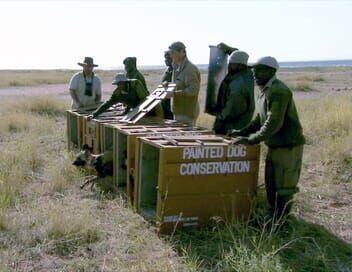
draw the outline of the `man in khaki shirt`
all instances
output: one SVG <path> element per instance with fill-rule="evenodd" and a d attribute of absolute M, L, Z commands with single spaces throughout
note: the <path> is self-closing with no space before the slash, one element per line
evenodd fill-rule
<path fill-rule="evenodd" d="M 172 80 L 176 85 L 176 91 L 172 98 L 172 111 L 173 111 L 175 120 L 183 122 L 193 126 L 195 125 L 199 114 L 199 105 L 198 98 L 200 87 L 200 73 L 198 68 L 192 63 L 188 60 L 186 52 L 186 48 L 184 44 L 180 41 L 172 43 L 169 47 L 170 52 L 173 62 L 173 71 Z"/>
<path fill-rule="evenodd" d="M 82 63 L 80 62 L 77 64 L 83 67 L 83 71 L 78 72 L 73 75 L 70 81 L 69 88 L 70 93 L 72 98 L 72 103 L 71 108 L 76 109 L 82 107 L 94 105 L 100 102 L 102 96 L 101 85 L 101 81 L 100 77 L 95 74 L 93 69 L 99 65 L 94 64 L 93 58 L 89 57 L 85 57 L 84 61 Z"/>

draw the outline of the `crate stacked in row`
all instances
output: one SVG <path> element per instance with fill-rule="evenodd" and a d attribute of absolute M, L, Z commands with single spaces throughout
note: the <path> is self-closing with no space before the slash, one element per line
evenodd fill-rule
<path fill-rule="evenodd" d="M 86 144 L 93 147 L 95 153 L 99 153 L 101 148 L 100 139 L 101 139 L 101 135 L 100 131 L 101 127 L 101 123 L 112 122 L 117 122 L 123 118 L 123 114 L 125 110 L 121 105 L 116 106 L 109 109 L 106 113 L 102 114 L 100 118 L 95 122 L 91 122 L 87 120 L 88 116 L 101 104 L 93 105 L 92 106 L 75 110 L 66 110 L 67 122 L 67 134 L 68 150 L 76 149 L 80 149 Z"/>
<path fill-rule="evenodd" d="M 105 130 L 112 130 L 113 143 L 114 173 L 113 180 L 117 187 L 126 186 L 127 194 L 133 203 L 134 191 L 134 182 L 136 167 L 135 169 L 136 157 L 136 143 L 138 137 L 150 137 L 154 136 L 175 137 L 183 135 L 187 135 L 190 137 L 197 137 L 206 134 L 213 134 L 209 130 L 199 127 L 194 127 L 178 122 L 169 120 L 165 120 L 157 122 L 149 122 L 150 120 L 146 119 L 137 125 L 131 125 L 111 124 L 105 125 Z M 110 137 L 105 137 L 106 141 Z"/>
<path fill-rule="evenodd" d="M 212 135 L 201 135 L 193 137 L 187 136 L 170 137 L 166 136 L 137 138 L 135 169 L 136 169 L 134 195 L 134 208 L 142 215 L 156 222 L 159 232 L 168 233 L 176 228 L 187 228 L 198 227 L 211 224 L 214 217 L 219 217 L 225 220 L 231 220 L 235 218 L 248 218 L 252 209 L 257 186 L 260 146 L 233 145 L 229 139 Z"/>
<path fill-rule="evenodd" d="M 259 146 L 232 145 L 232 141 L 225 137 L 216 136 L 204 128 L 194 127 L 175 121 L 145 117 L 134 124 L 125 121 L 125 116 L 118 115 L 118 110 L 114 109 L 98 119 L 87 120 L 88 112 L 81 112 L 67 111 L 69 149 L 72 145 L 80 149 L 83 144 L 87 144 L 93 148 L 94 153 L 113 152 L 114 170 L 113 182 L 120 190 L 125 191 L 136 211 L 146 217 L 155 221 L 160 232 L 166 233 L 171 231 L 175 228 L 184 228 L 199 227 L 211 223 L 213 217 L 217 216 L 227 220 L 236 217 L 245 217 L 249 215 L 253 202 L 257 185 L 259 158 Z"/>

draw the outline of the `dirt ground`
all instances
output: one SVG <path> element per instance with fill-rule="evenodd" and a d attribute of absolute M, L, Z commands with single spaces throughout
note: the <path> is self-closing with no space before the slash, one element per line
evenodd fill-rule
<path fill-rule="evenodd" d="M 54 267 L 69 267 L 69 270 L 56 271 L 96 271 L 105 265 L 105 257 L 124 271 L 153 271 L 148 268 L 159 266 L 155 271 L 199 271 L 191 268 L 194 258 L 199 263 L 210 261 L 221 263 L 224 256 L 213 257 L 214 248 L 224 251 L 219 245 L 224 242 L 222 238 L 213 242 L 212 246 L 204 245 L 207 239 L 200 234 L 188 237 L 176 237 L 177 243 L 161 241 L 143 220 L 123 203 L 110 202 L 92 198 L 90 193 L 79 190 L 77 184 L 71 184 L 67 192 L 51 194 L 47 193 L 48 188 L 49 178 L 42 173 L 34 180 L 40 181 L 26 185 L 23 194 L 27 207 L 20 203 L 10 209 L 9 216 L 15 223 L 14 234 L 7 232 L 4 241 L 9 244 L 13 242 L 20 250 L 5 251 L 9 260 L 22 268 L 14 271 L 20 271 L 25 266 L 34 268 L 26 271 L 50 271 Z M 351 217 L 352 199 L 352 171 L 348 168 L 352 160 L 351 121 L 344 119 L 344 115 L 352 117 L 352 111 L 347 108 L 352 102 L 352 67 L 328 68 L 282 69 L 278 75 L 293 91 L 306 135 L 309 140 L 305 147 L 304 164 L 300 181 L 300 193 L 296 195 L 297 204 L 294 209 L 295 219 L 290 237 L 285 237 L 284 231 L 278 243 L 281 248 L 283 241 L 290 243 L 298 235 L 304 238 L 313 237 L 312 242 L 298 244 L 280 254 L 281 261 L 294 271 L 304 271 L 295 268 L 300 257 L 296 252 L 302 253 L 302 267 L 309 267 L 311 260 L 319 258 L 314 267 L 323 267 L 319 270 L 303 270 L 307 271 L 352 271 L 348 266 L 351 262 L 334 261 L 332 255 L 336 250 L 336 256 L 352 256 L 352 221 Z M 36 242 L 35 247 L 31 244 L 43 235 L 41 228 L 46 227 L 46 217 L 56 224 L 62 223 L 62 229 L 72 221 L 78 226 L 87 219 L 92 218 L 96 220 L 89 225 L 94 231 L 102 229 L 105 236 L 93 244 L 93 248 L 81 248 L 73 254 L 75 259 L 63 258 L 59 259 L 57 253 L 52 253 L 52 241 Z M 25 86 L 20 82 L 13 86 L 0 86 L 0 96 L 3 100 L 16 101 L 22 98 L 43 96 L 63 99 L 68 108 L 71 100 L 68 89 L 68 80 L 73 71 L 63 73 L 64 77 L 55 79 L 55 83 Z M 66 143 L 64 138 L 65 118 L 54 119 L 53 137 L 48 136 L 47 132 L 40 132 L 41 137 L 39 145 L 44 154 L 51 148 L 50 155 L 45 161 L 52 161 L 51 154 L 64 156 Z M 162 71 L 143 71 L 150 91 L 159 84 Z M 111 83 L 112 71 L 103 76 L 103 100 L 108 99 L 114 89 Z M 207 71 L 201 70 L 202 77 L 200 99 L 202 109 L 204 107 Z M 213 118 L 202 113 L 198 121 L 201 126 L 211 127 Z M 36 227 L 26 214 L 40 218 L 44 223 Z M 62 175 L 57 166 L 53 164 L 51 176 L 58 178 Z M 330 125 L 336 127 L 336 138 L 328 134 Z M 183 246 L 176 254 L 174 245 L 179 243 Z M 71 270 L 73 265 L 85 268 L 82 270 Z M 72 215 L 78 213 L 82 221 L 76 220 Z M 201 245 L 191 247 L 192 239 Z M 22 141 L 13 137 L 10 140 L 16 143 Z M 95 266 L 90 267 L 86 260 L 90 260 Z M 259 179 L 261 184 L 263 179 L 261 169 Z M 178 268 L 184 265 L 184 259 L 188 269 Z M 294 251 L 295 256 L 284 256 Z M 51 78 L 47 77 L 44 81 L 51 83 Z M 60 169 L 65 166 L 66 161 L 59 165 Z M 1 234 L 0 236 L 0 258 L 1 256 Z M 87 256 L 80 255 L 82 250 Z M 41 130 L 43 126 L 39 125 L 37 129 Z M 337 270 L 326 270 L 331 267 Z M 150 247 L 154 253 L 150 255 Z M 38 255 L 38 260 L 32 258 Z M 43 270 L 36 270 L 39 266 Z M 274 271 L 287 271 L 278 269 Z"/>

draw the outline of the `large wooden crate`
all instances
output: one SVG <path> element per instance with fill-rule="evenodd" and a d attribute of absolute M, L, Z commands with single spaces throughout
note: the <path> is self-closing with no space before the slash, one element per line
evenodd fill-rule
<path fill-rule="evenodd" d="M 105 150 L 105 145 L 103 144 L 102 131 L 104 125 L 118 123 L 116 124 L 121 124 L 121 120 L 123 116 L 113 116 L 101 117 L 98 119 L 93 119 L 88 121 L 87 116 L 83 116 L 83 144 L 87 144 L 89 147 L 93 148 L 93 153 L 95 154 L 99 154 L 104 152 Z"/>
<path fill-rule="evenodd" d="M 104 142 L 105 150 L 113 150 L 114 166 L 114 175 L 113 180 L 116 185 L 122 187 L 126 186 L 127 182 L 126 178 L 127 168 L 127 164 L 126 160 L 127 156 L 127 137 L 118 137 L 120 128 L 130 130 L 143 128 L 148 129 L 172 127 L 186 128 L 188 125 L 177 121 L 161 119 L 153 117 L 146 117 L 141 120 L 137 122 L 137 124 L 122 122 L 111 123 L 102 125 L 102 138 L 102 142 Z M 118 165 L 123 165 L 125 166 L 118 167 Z"/>
<path fill-rule="evenodd" d="M 161 124 L 170 124 L 172 125 L 177 124 L 182 127 L 183 123 L 177 122 L 173 120 L 161 120 L 160 118 L 152 117 L 146 117 L 135 124 L 126 122 L 121 120 L 122 119 L 116 120 L 112 120 L 109 122 L 103 122 L 99 123 L 100 127 L 100 134 L 101 152 L 104 152 L 109 150 L 113 150 L 113 130 L 120 127 L 121 126 L 125 126 L 144 125 L 157 126 Z"/>
<path fill-rule="evenodd" d="M 81 112 L 71 110 L 67 110 L 66 112 L 67 120 L 67 138 L 68 150 L 70 151 L 73 149 L 81 149 L 83 145 L 84 123 L 84 116 L 88 116 L 89 112 L 85 111 Z"/>
<path fill-rule="evenodd" d="M 101 102 L 99 103 L 77 109 L 71 110 L 66 110 L 67 122 L 67 135 L 68 151 L 72 150 L 72 148 L 77 149 L 81 149 L 85 143 L 87 143 L 87 117 L 102 104 Z M 114 117 L 123 113 L 123 108 L 119 103 L 118 105 L 111 107 L 107 112 L 103 114 L 103 118 L 107 118 L 106 115 L 110 117 Z"/>
<path fill-rule="evenodd" d="M 114 181 L 117 186 L 126 186 L 127 194 L 133 204 L 134 190 L 135 165 L 136 145 L 136 139 L 139 137 L 148 137 L 164 135 L 165 137 L 170 136 L 182 136 L 180 135 L 198 136 L 204 134 L 212 134 L 212 132 L 204 128 L 198 127 L 194 127 L 174 121 L 172 122 L 166 120 L 155 124 L 146 124 L 123 126 L 118 126 L 113 130 L 114 162 Z"/>
<path fill-rule="evenodd" d="M 138 138 L 137 142 L 138 146 L 136 150 L 136 172 L 134 196 L 134 205 L 138 212 L 150 219 L 155 220 L 159 231 L 165 234 L 177 228 L 185 228 L 198 227 L 212 223 L 214 217 L 220 217 L 226 221 L 235 218 L 245 218 L 249 216 L 252 208 L 257 186 L 260 146 L 233 145 L 229 139 L 216 136 L 206 136 L 184 137 L 146 137 Z"/>

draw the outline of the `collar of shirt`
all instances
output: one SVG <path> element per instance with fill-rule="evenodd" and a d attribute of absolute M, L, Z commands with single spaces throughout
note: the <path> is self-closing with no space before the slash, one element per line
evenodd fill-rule
<path fill-rule="evenodd" d="M 181 64 L 176 64 L 175 67 L 176 72 L 178 72 L 182 71 L 187 61 L 187 57 L 185 57 L 185 58 Z"/>
<path fill-rule="evenodd" d="M 274 75 L 263 87 L 259 87 L 262 92 L 266 91 L 264 90 L 272 86 L 273 82 L 276 80 L 276 76 Z"/>

